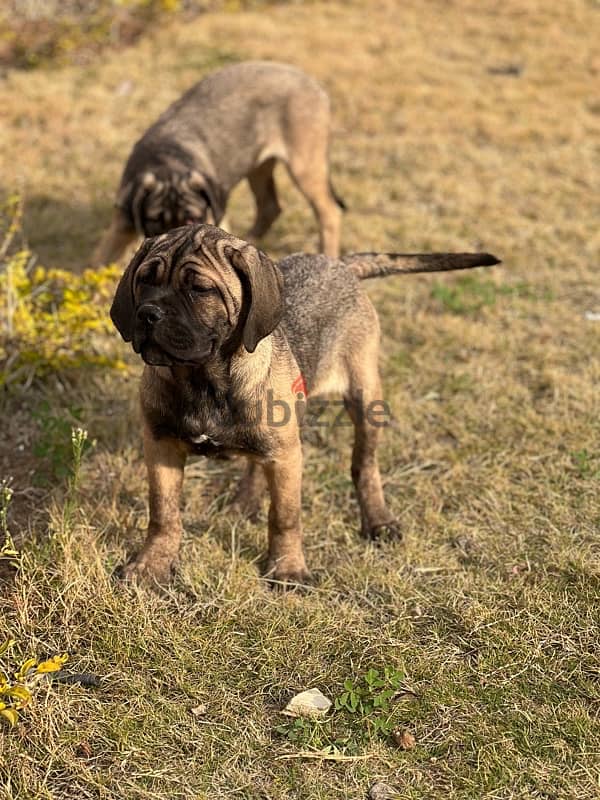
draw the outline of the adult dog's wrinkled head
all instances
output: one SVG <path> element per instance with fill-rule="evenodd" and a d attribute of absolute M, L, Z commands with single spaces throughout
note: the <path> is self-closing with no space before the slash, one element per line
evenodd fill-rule
<path fill-rule="evenodd" d="M 215 182 L 197 171 L 177 172 L 170 168 L 160 168 L 155 171 L 148 171 L 138 174 L 123 186 L 117 199 L 117 206 L 130 218 L 137 234 L 147 236 L 156 236 L 183 225 L 208 222 L 218 224 L 224 215 L 224 197 Z"/>
<path fill-rule="evenodd" d="M 145 240 L 131 261 L 118 285 L 110 313 L 113 322 L 125 341 L 130 342 L 146 363 L 154 366 L 201 365 L 232 353 L 242 345 L 252 353 L 259 342 L 273 331 L 280 321 L 283 309 L 282 278 L 279 269 L 266 255 L 247 243 L 211 225 L 194 225 L 176 229 L 166 234 Z"/>

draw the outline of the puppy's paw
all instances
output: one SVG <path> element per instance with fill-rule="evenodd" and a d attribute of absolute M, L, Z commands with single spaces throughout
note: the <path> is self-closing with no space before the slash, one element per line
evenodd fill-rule
<path fill-rule="evenodd" d="M 293 558 L 289 557 L 276 560 L 269 559 L 264 576 L 271 588 L 283 591 L 298 590 L 310 584 L 311 580 L 311 575 L 306 565 L 303 557 L 299 558 Z"/>
<path fill-rule="evenodd" d="M 363 531 L 363 535 L 374 543 L 379 544 L 390 542 L 395 542 L 400 541 L 403 537 L 401 529 L 397 520 L 391 520 L 385 523 L 371 526 L 365 531 Z"/>
<path fill-rule="evenodd" d="M 142 552 L 131 557 L 126 563 L 115 570 L 114 577 L 123 582 L 138 582 L 162 585 L 167 585 L 173 578 L 175 571 L 175 563 L 172 558 L 164 555 L 158 556 L 149 554 Z"/>

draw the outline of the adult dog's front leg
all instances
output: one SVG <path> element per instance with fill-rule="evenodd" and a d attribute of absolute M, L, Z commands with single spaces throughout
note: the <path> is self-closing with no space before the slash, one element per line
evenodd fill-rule
<path fill-rule="evenodd" d="M 137 234 L 135 230 L 121 212 L 117 209 L 114 213 L 110 226 L 103 236 L 96 248 L 92 256 L 92 267 L 99 267 L 111 263 L 118 260 L 129 245 L 136 240 Z"/>
<path fill-rule="evenodd" d="M 265 469 L 271 500 L 268 519 L 269 547 L 266 577 L 273 581 L 294 584 L 306 583 L 310 576 L 304 558 L 302 539 L 301 508 L 302 454 L 299 440 L 280 453 L 276 458 L 265 465 Z"/>
<path fill-rule="evenodd" d="M 137 577 L 150 578 L 159 583 L 168 583 L 178 553 L 182 531 L 182 525 L 179 505 L 186 457 L 185 448 L 179 440 L 166 438 L 156 440 L 147 428 L 144 434 L 144 452 L 149 484 L 149 522 L 146 540 L 141 550 L 122 568 L 120 576 L 126 579 Z"/>

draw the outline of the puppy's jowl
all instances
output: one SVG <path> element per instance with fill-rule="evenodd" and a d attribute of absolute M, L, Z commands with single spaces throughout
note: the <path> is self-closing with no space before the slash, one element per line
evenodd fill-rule
<path fill-rule="evenodd" d="M 95 252 L 93 260 L 96 265 L 114 261 L 137 236 L 153 236 L 185 224 L 205 222 L 219 224 L 224 216 L 229 194 L 242 179 L 247 178 L 256 203 L 256 220 L 248 236 L 258 238 L 265 234 L 281 212 L 273 174 L 277 160 L 285 164 L 292 178 L 313 209 L 320 227 L 320 251 L 336 257 L 339 247 L 342 201 L 336 197 L 330 182 L 328 159 L 330 113 L 328 95 L 313 79 L 292 66 L 268 62 L 243 62 L 212 73 L 193 87 L 163 113 L 134 146 L 123 172 L 112 223 Z"/>
<path fill-rule="evenodd" d="M 255 413 L 258 407 L 266 408 L 269 395 L 295 410 L 300 389 L 310 396 L 340 393 L 355 428 L 351 470 L 360 509 L 362 535 L 371 539 L 400 536 L 398 527 L 384 500 L 376 454 L 382 424 L 373 424 L 372 408 L 383 400 L 378 372 L 379 325 L 376 313 L 360 280 L 389 274 L 463 269 L 499 263 L 489 254 L 352 254 L 336 260 L 320 255 L 295 254 L 275 264 L 255 247 L 211 225 L 186 226 L 144 242 L 120 281 L 110 313 L 117 329 L 146 363 L 141 384 L 141 403 L 144 426 L 144 449 L 149 481 L 149 523 L 146 543 L 122 570 L 124 576 L 145 575 L 162 582 L 168 579 L 179 549 L 182 529 L 179 504 L 187 455 L 244 454 L 249 462 L 236 496 L 237 507 L 249 515 L 255 515 L 266 483 L 269 494 L 267 576 L 276 581 L 296 583 L 308 580 L 302 544 L 301 505 L 302 458 L 298 414 L 292 412 L 286 425 L 269 425 L 267 415 Z"/>

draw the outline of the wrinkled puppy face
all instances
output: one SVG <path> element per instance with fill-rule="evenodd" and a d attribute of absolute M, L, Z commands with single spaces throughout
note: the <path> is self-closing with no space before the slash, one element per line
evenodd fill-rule
<path fill-rule="evenodd" d="M 282 314 L 281 276 L 277 267 L 263 254 L 250 245 L 210 225 L 186 226 L 145 241 L 137 252 L 119 284 L 111 310 L 111 318 L 125 340 L 132 342 L 133 348 L 147 364 L 155 366 L 199 366 L 232 352 L 243 344 L 249 352 L 276 327 Z"/>
<path fill-rule="evenodd" d="M 216 187 L 208 178 L 195 171 L 187 173 L 179 173 L 172 171 L 162 170 L 158 172 L 146 172 L 140 175 L 123 189 L 118 200 L 118 205 L 128 212 L 138 233 L 148 237 L 160 235 L 180 226 L 207 222 L 218 223 L 223 216 L 222 200 Z"/>

